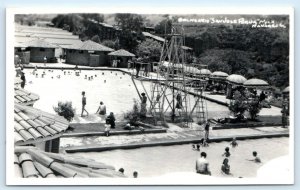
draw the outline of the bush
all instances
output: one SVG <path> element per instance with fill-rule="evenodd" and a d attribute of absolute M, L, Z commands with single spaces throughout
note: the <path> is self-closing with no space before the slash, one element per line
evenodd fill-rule
<path fill-rule="evenodd" d="M 247 111 L 248 111 L 251 118 L 251 120 L 255 120 L 258 114 L 262 108 L 262 106 L 258 99 L 259 98 L 255 98 L 252 100 L 248 101 L 247 105 L 248 105 Z"/>
<path fill-rule="evenodd" d="M 75 110 L 72 106 L 72 102 L 58 102 L 58 106 L 53 108 L 56 113 L 60 116 L 62 116 L 69 121 L 71 121 L 73 118 L 75 114 Z"/>
<path fill-rule="evenodd" d="M 235 91 L 234 96 L 233 94 L 233 99 L 230 103 L 229 105 L 229 109 L 234 115 L 235 116 L 238 118 L 243 118 L 243 116 L 245 112 L 247 109 L 247 104 L 245 100 L 247 99 L 243 96 L 242 95 L 239 91 Z"/>
<path fill-rule="evenodd" d="M 129 123 L 132 125 L 136 125 L 137 121 L 141 120 L 140 119 L 140 112 L 139 108 L 140 106 L 137 100 L 135 99 L 134 98 L 134 103 L 133 108 L 130 112 L 129 110 L 127 113 L 126 112 L 124 118 L 129 120 Z"/>

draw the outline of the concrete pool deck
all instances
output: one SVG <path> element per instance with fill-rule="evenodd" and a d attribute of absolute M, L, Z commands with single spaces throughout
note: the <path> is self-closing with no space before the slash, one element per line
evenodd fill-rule
<path fill-rule="evenodd" d="M 154 146 L 173 145 L 193 143 L 198 143 L 203 136 L 204 132 L 202 128 L 197 128 L 183 129 L 174 125 L 170 125 L 170 127 L 166 133 L 148 134 L 124 135 L 112 136 L 106 137 L 102 136 L 77 137 L 61 138 L 61 151 L 72 152 L 85 152 L 104 151 L 118 149 L 128 149 Z M 234 136 L 237 140 L 254 139 L 264 138 L 287 137 L 289 136 L 289 128 L 275 127 L 248 128 L 238 129 L 210 130 L 210 138 L 211 142 L 231 141 Z"/>

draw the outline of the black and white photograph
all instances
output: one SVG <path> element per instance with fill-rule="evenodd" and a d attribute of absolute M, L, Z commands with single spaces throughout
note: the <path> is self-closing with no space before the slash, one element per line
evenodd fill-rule
<path fill-rule="evenodd" d="M 12 185 L 57 185 L 61 184 L 74 185 L 208 185 L 229 184 L 233 185 L 246 184 L 294 184 L 294 101 L 293 50 L 294 26 L 292 9 L 282 9 L 282 11 L 245 11 L 237 9 L 232 12 L 203 11 L 183 12 L 179 11 L 145 12 L 137 10 L 60 11 L 43 12 L 35 10 L 10 9 L 8 13 L 7 26 L 7 106 L 7 157 L 6 162 L 8 183 Z"/>

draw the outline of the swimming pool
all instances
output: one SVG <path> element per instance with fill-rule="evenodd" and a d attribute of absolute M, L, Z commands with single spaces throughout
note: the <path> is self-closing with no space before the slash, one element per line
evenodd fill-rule
<path fill-rule="evenodd" d="M 116 169 L 123 168 L 125 169 L 125 175 L 132 177 L 133 171 L 138 171 L 140 177 L 155 177 L 169 173 L 178 172 L 195 172 L 195 161 L 201 152 L 193 150 L 191 144 L 186 144 L 184 145 L 162 146 L 123 150 L 116 150 L 100 152 L 77 153 L 73 153 L 73 155 L 78 155 L 94 159 L 97 161 L 112 165 L 116 167 Z M 235 148 L 230 148 L 231 155 L 229 159 L 229 163 L 231 167 L 232 176 L 225 176 L 219 171 L 224 158 L 222 155 L 226 146 L 229 146 L 229 142 L 211 143 L 209 147 L 200 148 L 208 154 L 207 159 L 210 164 L 210 168 L 213 176 L 220 177 L 256 177 L 256 173 L 259 167 L 271 160 L 275 158 L 289 154 L 289 138 L 284 137 L 280 138 L 268 138 L 253 140 L 238 141 L 239 145 Z M 258 164 L 246 159 L 252 159 L 252 151 L 257 151 L 262 163 Z"/>
<path fill-rule="evenodd" d="M 107 112 L 114 112 L 120 119 L 125 111 L 132 109 L 133 103 L 133 99 L 140 99 L 133 84 L 130 75 L 124 74 L 120 71 L 82 70 L 80 76 L 76 76 L 74 70 L 64 70 L 56 69 L 52 71 L 41 69 L 39 69 L 34 73 L 39 75 L 37 77 L 33 73 L 33 69 L 24 69 L 27 83 L 26 82 L 25 89 L 37 94 L 41 97 L 33 106 L 37 108 L 51 113 L 55 113 L 52 107 L 57 105 L 58 101 L 72 101 L 73 107 L 76 107 L 76 114 L 80 114 L 81 110 L 81 92 L 86 91 L 87 102 L 86 109 L 91 113 L 95 113 L 101 100 L 107 107 Z M 208 113 L 208 117 L 220 117 L 227 116 L 229 112 L 227 107 L 211 102 L 207 101 Z M 137 80 L 136 84 L 140 92 L 143 92 L 143 87 Z M 150 89 L 150 83 L 144 83 L 146 90 Z M 195 101 L 193 97 L 190 97 L 190 105 L 193 105 Z M 93 76 L 93 80 L 84 79 L 86 78 Z M 44 71 L 46 74 L 42 79 L 41 75 Z"/>

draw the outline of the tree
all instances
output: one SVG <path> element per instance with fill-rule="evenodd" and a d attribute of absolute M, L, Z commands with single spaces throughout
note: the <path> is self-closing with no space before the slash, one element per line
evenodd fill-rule
<path fill-rule="evenodd" d="M 233 94 L 233 99 L 230 103 L 228 109 L 229 107 L 229 109 L 234 115 L 235 116 L 239 119 L 243 118 L 244 114 L 247 109 L 247 105 L 248 106 L 246 102 L 246 98 L 238 91 L 235 91 L 234 96 Z"/>
<path fill-rule="evenodd" d="M 155 26 L 155 32 L 158 34 L 171 34 L 172 30 L 172 20 L 168 18 L 165 18 L 165 19 L 160 22 L 160 23 Z"/>
<path fill-rule="evenodd" d="M 71 121 L 73 118 L 75 114 L 75 110 L 72 106 L 72 102 L 68 102 L 69 101 L 65 102 L 58 102 L 58 106 L 56 107 L 54 107 L 54 111 L 60 116 L 62 116 L 69 121 Z"/>
<path fill-rule="evenodd" d="M 97 43 L 100 43 L 100 39 L 98 35 L 96 35 L 92 37 L 91 40 Z"/>
<path fill-rule="evenodd" d="M 137 14 L 123 13 L 117 13 L 115 16 L 115 21 L 117 24 L 121 29 L 121 33 L 119 41 L 121 48 L 127 49 L 128 50 L 132 52 L 135 52 L 136 46 L 138 45 L 138 41 L 142 39 L 144 37 L 141 33 L 143 26 L 143 22 L 144 20 L 142 16 Z"/>
<path fill-rule="evenodd" d="M 149 59 L 153 61 L 159 61 L 161 52 L 162 46 L 159 42 L 149 39 L 147 39 L 141 43 L 137 46 L 137 55 L 140 56 L 144 56 L 145 54 L 149 55 Z"/>
<path fill-rule="evenodd" d="M 137 125 L 137 123 L 140 119 L 140 112 L 139 108 L 140 106 L 137 100 L 135 99 L 133 99 L 134 102 L 132 110 L 127 112 L 124 117 L 124 118 L 129 120 L 130 125 L 134 125 L 133 126 Z"/>
<path fill-rule="evenodd" d="M 116 50 L 119 49 L 120 49 L 118 40 L 104 40 L 100 43 L 103 45 Z"/>
<path fill-rule="evenodd" d="M 141 15 L 128 13 L 117 13 L 115 16 L 115 21 L 120 28 L 124 31 L 132 31 L 139 32 L 142 30 L 143 26 L 144 19 Z"/>
<path fill-rule="evenodd" d="M 247 111 L 248 111 L 251 118 L 251 120 L 255 120 L 262 108 L 261 102 L 259 101 L 258 97 L 256 97 L 252 99 L 247 102 Z"/>

